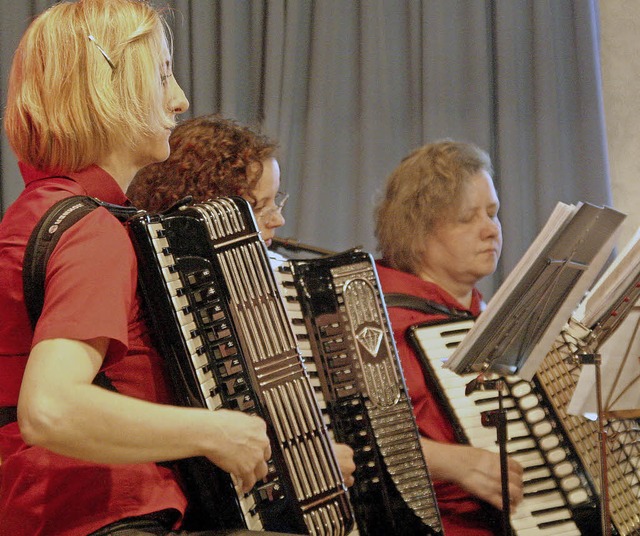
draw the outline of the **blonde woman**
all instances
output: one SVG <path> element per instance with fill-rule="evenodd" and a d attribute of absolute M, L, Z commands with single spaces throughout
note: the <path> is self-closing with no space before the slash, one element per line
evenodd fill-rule
<path fill-rule="evenodd" d="M 205 456 L 235 477 L 246 491 L 266 474 L 270 448 L 263 420 L 237 412 L 174 407 L 158 353 L 151 343 L 138 296 L 136 258 L 125 229 L 107 210 L 99 207 L 63 235 L 48 263 L 44 306 L 39 320 L 32 331 L 22 293 L 22 261 L 28 236 L 42 215 L 56 201 L 74 195 L 89 195 L 118 205 L 128 202 L 124 193 L 138 169 L 169 157 L 168 139 L 178 114 L 187 111 L 188 101 L 173 76 L 170 46 L 162 17 L 147 2 L 134 0 L 86 0 L 55 5 L 32 22 L 19 44 L 12 66 L 4 123 L 9 141 L 18 158 L 26 188 L 0 222 L 0 531 L 1 536 L 140 534 L 171 534 L 180 527 L 187 503 L 177 476 L 170 466 L 158 463 L 194 456 Z M 96 385 L 96 377 L 111 389 Z"/>
<path fill-rule="evenodd" d="M 431 386 L 416 354 L 406 339 L 407 329 L 414 324 L 444 321 L 457 317 L 476 317 L 483 308 L 482 297 L 475 286 L 479 280 L 495 271 L 502 247 L 502 234 L 498 215 L 499 201 L 493 184 L 491 163 L 487 154 L 472 144 L 445 140 L 420 147 L 405 158 L 389 176 L 376 210 L 375 231 L 382 258 L 378 263 L 378 272 L 384 294 L 406 294 L 430 302 L 434 312 L 425 312 L 402 307 L 389 307 L 389 315 L 421 438 L 422 449 L 432 476 L 445 534 L 449 536 L 487 536 L 500 534 L 500 523 L 495 508 L 502 508 L 500 463 L 498 454 L 459 443 L 440 401 L 440 394 Z M 512 505 L 517 506 L 523 498 L 522 467 L 514 460 L 509 460 L 509 491 Z"/>

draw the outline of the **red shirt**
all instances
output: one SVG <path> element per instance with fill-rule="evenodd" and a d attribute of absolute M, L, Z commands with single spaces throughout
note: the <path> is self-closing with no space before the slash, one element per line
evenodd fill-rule
<path fill-rule="evenodd" d="M 104 208 L 96 209 L 63 234 L 47 265 L 45 303 L 34 334 L 31 328 L 23 300 L 21 269 L 25 246 L 33 228 L 46 210 L 58 200 L 73 195 L 89 195 L 111 203 L 126 204 L 128 199 L 112 177 L 96 166 L 66 175 L 72 179 L 48 178 L 51 174 L 20 165 L 27 188 L 6 213 L 0 225 L 0 397 L 0 406 L 15 406 L 24 369 L 31 347 L 41 340 L 57 338 L 79 340 L 106 337 L 111 340 L 101 369 L 120 393 L 153 402 L 170 403 L 171 398 L 159 355 L 150 343 L 147 325 L 142 317 L 140 299 L 137 293 L 137 264 L 134 250 L 124 226 Z M 58 455 L 40 447 L 29 447 L 22 440 L 17 423 L 0 427 L 0 536 L 54 535 L 58 536 L 85 535 L 117 520 L 169 508 L 184 512 L 186 501 L 174 471 L 156 464 L 117 465 L 95 464 Z"/>
<path fill-rule="evenodd" d="M 419 430 L 424 437 L 443 443 L 457 443 L 454 430 L 435 393 L 427 386 L 420 360 L 406 338 L 407 329 L 414 324 L 448 319 L 445 314 L 429 314 L 410 309 L 389 306 L 388 313 L 404 375 Z M 495 518 L 495 510 L 454 484 L 440 481 L 433 482 L 444 530 L 445 536 L 492 536 L 500 531 L 491 529 L 490 518 Z M 467 308 L 463 306 L 449 294 L 436 284 L 425 281 L 414 275 L 387 267 L 381 262 L 377 260 L 376 265 L 381 286 L 384 293 L 403 293 L 427 299 L 457 310 L 470 312 L 475 317 L 481 312 L 482 298 L 477 289 L 473 290 L 471 307 Z"/>

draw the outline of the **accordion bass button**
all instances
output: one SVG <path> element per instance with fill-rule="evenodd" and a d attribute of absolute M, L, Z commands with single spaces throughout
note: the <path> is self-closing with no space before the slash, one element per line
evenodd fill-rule
<path fill-rule="evenodd" d="M 282 488 L 278 481 L 276 481 L 263 484 L 259 484 L 254 488 L 254 492 L 258 495 L 259 500 L 256 506 L 260 509 L 260 503 L 270 503 L 282 499 L 284 496 Z"/>

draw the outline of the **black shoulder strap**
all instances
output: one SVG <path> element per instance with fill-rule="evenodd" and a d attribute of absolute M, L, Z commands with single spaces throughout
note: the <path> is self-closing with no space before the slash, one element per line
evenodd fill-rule
<path fill-rule="evenodd" d="M 25 301 L 32 326 L 35 327 L 43 307 L 46 267 L 50 256 L 54 250 L 63 233 L 81 219 L 95 209 L 102 205 L 123 222 L 136 212 L 136 208 L 109 204 L 88 196 L 73 196 L 64 199 L 53 205 L 44 215 L 33 230 L 26 247 L 23 265 L 23 288 Z"/>
<path fill-rule="evenodd" d="M 473 315 L 467 311 L 462 310 L 452 309 L 444 305 L 434 301 L 407 294 L 397 293 L 385 293 L 384 296 L 386 307 L 395 307 L 411 309 L 428 314 L 441 314 L 455 318 L 473 318 Z"/>
<path fill-rule="evenodd" d="M 33 230 L 26 247 L 23 265 L 23 289 L 25 301 L 31 323 L 34 329 L 42 310 L 44 299 L 46 269 L 49 258 L 64 232 L 93 210 L 101 206 L 106 208 L 121 221 L 125 221 L 138 211 L 134 208 L 110 204 L 88 196 L 72 196 L 55 203 L 44 215 Z M 107 389 L 117 391 L 105 371 L 100 371 L 92 383 Z"/>

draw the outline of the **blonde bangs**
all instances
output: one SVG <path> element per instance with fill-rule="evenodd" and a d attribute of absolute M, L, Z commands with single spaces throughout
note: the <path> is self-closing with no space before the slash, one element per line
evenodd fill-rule
<path fill-rule="evenodd" d="M 134 147 L 144 137 L 170 123 L 168 114 L 165 110 L 161 77 L 161 54 L 167 43 L 162 19 L 146 2 L 133 0 L 83 0 L 76 3 L 59 3 L 35 19 L 24 34 L 15 55 L 10 75 L 8 97 L 4 123 L 9 141 L 19 160 L 41 169 L 75 171 L 93 164 L 115 147 L 123 145 Z M 115 68 L 111 66 L 99 48 L 104 51 Z"/>

